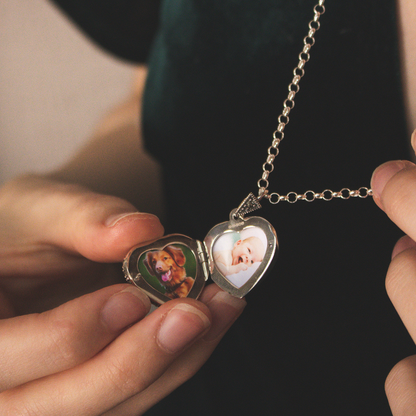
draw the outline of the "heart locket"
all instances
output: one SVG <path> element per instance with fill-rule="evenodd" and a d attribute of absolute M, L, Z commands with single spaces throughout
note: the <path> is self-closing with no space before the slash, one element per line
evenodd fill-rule
<path fill-rule="evenodd" d="M 230 220 L 214 226 L 209 232 L 202 243 L 189 237 L 179 234 L 171 234 L 132 249 L 124 259 L 123 268 L 126 279 L 144 291 L 155 304 L 162 304 L 171 299 L 186 297 L 197 299 L 202 291 L 209 275 L 218 286 L 232 295 L 241 298 L 245 296 L 258 282 L 263 276 L 271 263 L 277 249 L 278 244 L 275 230 L 271 224 L 262 217 L 242 218 L 236 215 L 236 209 L 230 213 Z"/>

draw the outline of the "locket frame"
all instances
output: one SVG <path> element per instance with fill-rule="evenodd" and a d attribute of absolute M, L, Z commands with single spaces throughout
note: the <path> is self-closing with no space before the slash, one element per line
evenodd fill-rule
<path fill-rule="evenodd" d="M 204 240 L 204 244 L 208 255 L 209 272 L 212 280 L 221 288 L 229 293 L 233 296 L 241 298 L 251 291 L 260 280 L 264 276 L 276 255 L 278 250 L 278 241 L 276 232 L 274 228 L 268 221 L 261 217 L 254 216 L 245 218 L 235 217 L 236 210 L 233 210 L 230 215 L 230 220 L 216 225 L 208 233 Z M 259 266 L 250 277 L 242 286 L 238 287 L 231 283 L 229 279 L 221 273 L 215 263 L 213 251 L 215 244 L 219 238 L 227 233 L 238 233 L 252 227 L 256 227 L 263 231 L 266 237 L 267 245 L 265 252 L 264 257 Z"/>
<path fill-rule="evenodd" d="M 170 234 L 155 240 L 148 241 L 131 249 L 125 258 L 123 264 L 123 270 L 126 280 L 145 292 L 154 304 L 160 305 L 172 299 L 152 286 L 146 279 L 140 271 L 139 262 L 143 255 L 149 252 L 164 250 L 167 246 L 176 244 L 187 247 L 195 258 L 195 273 L 194 282 L 186 297 L 197 299 L 201 293 L 209 276 L 222 289 L 234 296 L 241 298 L 251 291 L 265 274 L 272 262 L 278 250 L 278 242 L 276 232 L 273 226 L 264 218 L 255 216 L 244 218 L 234 216 L 237 210 L 233 210 L 228 221 L 216 225 L 208 232 L 202 244 L 200 241 L 181 234 Z M 219 238 L 229 233 L 239 233 L 252 227 L 260 229 L 266 237 L 266 247 L 263 259 L 257 268 L 244 284 L 239 287 L 235 286 L 226 276 L 221 273 L 214 258 L 213 249 Z"/>
<path fill-rule="evenodd" d="M 208 278 L 208 269 L 205 265 L 204 259 L 202 253 L 204 249 L 201 242 L 181 234 L 170 234 L 155 240 L 145 242 L 139 246 L 132 248 L 125 258 L 123 264 L 123 270 L 125 277 L 128 282 L 133 284 L 144 292 L 154 304 L 160 305 L 172 299 L 156 289 L 148 282 L 139 269 L 139 262 L 142 256 L 146 253 L 163 249 L 170 245 L 182 245 L 188 248 L 194 254 L 196 266 L 193 286 L 186 297 L 197 299 L 202 291 Z"/>

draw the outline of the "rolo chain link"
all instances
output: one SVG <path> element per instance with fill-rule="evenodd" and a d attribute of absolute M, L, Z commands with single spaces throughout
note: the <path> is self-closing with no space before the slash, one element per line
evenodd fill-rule
<path fill-rule="evenodd" d="M 330 201 L 335 198 L 338 198 L 346 200 L 352 197 L 366 198 L 373 195 L 373 193 L 371 189 L 364 187 L 362 187 L 357 190 L 351 190 L 347 188 L 343 188 L 341 191 L 337 192 L 327 189 L 320 193 L 315 192 L 310 190 L 302 194 L 298 194 L 294 192 L 290 192 L 286 195 L 280 195 L 277 193 L 272 193 L 267 195 L 267 197 L 272 204 L 277 204 L 283 201 L 291 203 L 295 203 L 300 200 L 308 202 L 312 202 L 319 199 L 319 200 Z"/>
<path fill-rule="evenodd" d="M 268 190 L 270 173 L 274 170 L 274 161 L 279 152 L 279 146 L 284 137 L 284 130 L 290 120 L 289 115 L 295 104 L 295 97 L 300 89 L 300 81 L 305 73 L 305 65 L 310 59 L 310 51 L 315 42 L 315 35 L 320 27 L 319 18 L 325 13 L 324 0 L 320 0 L 313 8 L 314 13 L 314 17 L 308 24 L 309 30 L 307 35 L 303 40 L 303 48 L 299 55 L 299 60 L 298 64 L 293 71 L 293 78 L 288 87 L 289 92 L 287 97 L 283 103 L 283 110 L 278 119 L 278 126 L 273 135 L 273 140 L 271 146 L 267 149 L 268 155 L 266 161 L 262 166 L 263 170 L 262 176 L 257 183 L 259 190 L 258 199 L 267 198 L 273 205 L 283 201 L 294 203 L 300 200 L 312 202 L 318 199 L 329 201 L 335 198 L 348 199 L 351 197 L 356 197 L 365 198 L 372 195 L 372 190 L 364 187 L 353 191 L 345 188 L 338 192 L 334 192 L 330 190 L 326 190 L 321 193 L 316 193 L 312 191 L 308 191 L 303 194 L 298 194 L 292 191 L 285 196 L 274 193 L 269 194 Z"/>

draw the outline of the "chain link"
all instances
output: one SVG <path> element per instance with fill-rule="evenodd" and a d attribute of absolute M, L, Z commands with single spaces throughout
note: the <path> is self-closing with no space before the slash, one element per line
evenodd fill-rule
<path fill-rule="evenodd" d="M 274 169 L 274 162 L 276 157 L 279 153 L 279 146 L 284 137 L 284 130 L 290 120 L 289 115 L 295 104 L 295 97 L 300 89 L 299 83 L 305 73 L 305 65 L 310 59 L 310 51 L 315 42 L 315 35 L 320 27 L 319 18 L 325 13 L 324 0 L 319 0 L 318 4 L 313 7 L 314 17 L 308 24 L 309 30 L 307 35 L 303 40 L 304 47 L 298 56 L 299 60 L 298 64 L 293 71 L 293 78 L 291 82 L 288 86 L 289 93 L 283 104 L 283 110 L 278 119 L 278 125 L 273 134 L 273 140 L 271 146 L 267 149 L 268 155 L 266 161 L 262 166 L 263 171 L 262 176 L 257 183 L 259 190 L 259 194 L 258 199 L 267 198 L 273 204 L 277 204 L 283 200 L 292 204 L 300 200 L 311 202 L 318 200 L 330 201 L 335 198 L 346 199 L 353 197 L 366 198 L 373 195 L 373 191 L 367 187 L 362 187 L 357 190 L 352 190 L 345 188 L 338 192 L 327 189 L 321 193 L 317 193 L 313 191 L 308 191 L 303 194 L 298 194 L 295 192 L 290 192 L 286 195 L 280 195 L 277 193 L 269 193 L 268 189 L 269 185 L 269 175 Z"/>
<path fill-rule="evenodd" d="M 299 61 L 297 67 L 294 68 L 293 73 L 294 77 L 288 87 L 289 92 L 287 97 L 283 103 L 283 110 L 278 119 L 278 126 L 273 135 L 273 140 L 271 145 L 268 149 L 268 155 L 266 161 L 262 166 L 263 170 L 262 177 L 258 180 L 257 184 L 259 188 L 259 199 L 267 195 L 267 189 L 269 185 L 268 177 L 274 169 L 274 164 L 275 157 L 279 154 L 279 150 L 278 146 L 284 137 L 284 129 L 290 120 L 289 115 L 295 104 L 295 97 L 300 89 L 299 83 L 305 72 L 304 68 L 306 64 L 310 59 L 310 51 L 315 42 L 315 33 L 319 30 L 320 26 L 319 20 L 321 15 L 325 13 L 324 0 L 319 0 L 319 3 L 314 6 L 314 18 L 309 23 L 309 30 L 303 41 L 304 46 L 299 55 Z"/>
<path fill-rule="evenodd" d="M 351 190 L 347 188 L 343 188 L 341 191 L 337 192 L 327 189 L 320 193 L 315 192 L 310 190 L 302 194 L 298 194 L 295 192 L 290 192 L 286 195 L 281 195 L 277 193 L 273 193 L 266 195 L 271 204 L 277 204 L 280 202 L 288 202 L 293 204 L 300 200 L 308 202 L 312 202 L 318 200 L 330 201 L 335 198 L 345 199 L 350 199 L 351 197 L 366 198 L 373 195 L 372 189 L 362 187 L 357 190 Z"/>

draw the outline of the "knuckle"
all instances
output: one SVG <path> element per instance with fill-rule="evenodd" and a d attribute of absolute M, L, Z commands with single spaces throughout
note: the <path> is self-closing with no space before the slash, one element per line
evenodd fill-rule
<path fill-rule="evenodd" d="M 153 380 L 147 380 L 146 373 L 138 371 L 136 367 L 132 365 L 125 360 L 112 360 L 106 368 L 106 377 L 111 384 L 113 385 L 114 389 L 121 393 L 122 396 L 129 397 L 142 391 L 150 385 Z"/>
<path fill-rule="evenodd" d="M 47 359 L 53 361 L 54 365 L 62 369 L 69 368 L 80 362 L 82 358 L 82 349 L 78 341 L 79 337 L 79 333 L 78 329 L 74 323 L 68 320 L 51 320 L 48 325 L 49 335 L 51 342 L 51 353 L 47 355 Z"/>

